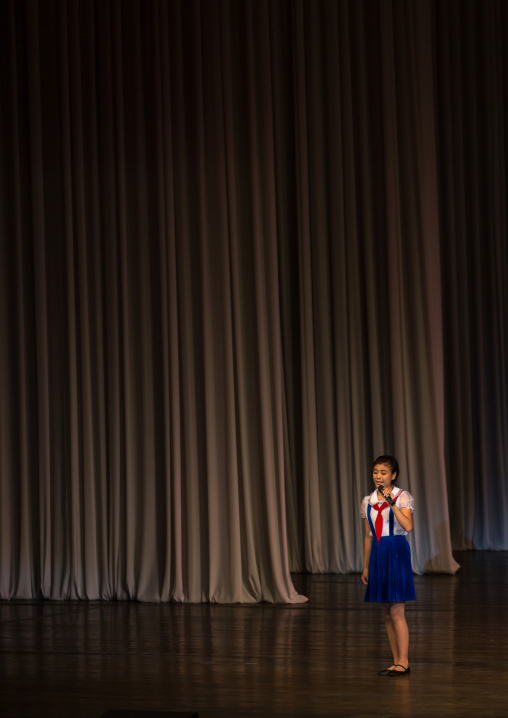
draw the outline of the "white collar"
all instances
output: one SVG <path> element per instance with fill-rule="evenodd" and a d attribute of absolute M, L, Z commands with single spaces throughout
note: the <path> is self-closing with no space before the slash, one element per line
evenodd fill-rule
<path fill-rule="evenodd" d="M 370 495 L 369 502 L 371 505 L 375 505 L 379 503 L 381 503 L 378 499 L 377 497 L 378 491 L 376 488 L 373 493 Z M 391 490 L 395 495 L 395 500 L 399 497 L 402 490 L 396 486 L 392 486 Z"/>

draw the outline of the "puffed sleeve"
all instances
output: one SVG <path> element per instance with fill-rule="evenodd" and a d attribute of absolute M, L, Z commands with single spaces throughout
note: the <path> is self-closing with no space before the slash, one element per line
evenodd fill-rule
<path fill-rule="evenodd" d="M 360 513 L 361 515 L 362 520 L 363 519 L 367 518 L 367 507 L 370 497 L 371 496 L 367 496 L 362 500 Z"/>
<path fill-rule="evenodd" d="M 400 497 L 397 502 L 399 509 L 408 508 L 413 512 L 414 510 L 414 499 L 408 491 L 405 490 L 401 492 Z"/>

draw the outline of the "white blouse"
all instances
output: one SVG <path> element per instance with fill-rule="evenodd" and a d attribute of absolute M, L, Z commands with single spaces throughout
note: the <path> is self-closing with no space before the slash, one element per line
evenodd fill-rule
<path fill-rule="evenodd" d="M 371 513 L 371 519 L 374 525 L 377 517 L 377 507 L 381 505 L 384 501 L 379 501 L 377 497 L 378 492 L 377 488 L 371 495 L 365 496 L 362 501 L 360 514 L 363 519 L 367 519 L 367 508 L 369 504 L 372 506 Z M 414 508 L 414 499 L 410 493 L 397 487 L 392 487 L 392 492 L 395 497 L 396 506 L 400 509 L 409 508 L 413 514 Z M 382 512 L 383 524 L 382 536 L 389 536 L 389 523 L 390 507 L 386 507 Z M 407 535 L 407 531 L 405 531 L 394 515 L 394 535 Z M 372 536 L 372 530 L 368 533 Z"/>

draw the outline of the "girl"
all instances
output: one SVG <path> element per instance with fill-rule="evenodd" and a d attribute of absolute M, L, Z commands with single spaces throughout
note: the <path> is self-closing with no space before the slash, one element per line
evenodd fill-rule
<path fill-rule="evenodd" d="M 404 612 L 406 601 L 416 599 L 411 563 L 410 547 L 405 537 L 413 528 L 412 514 L 414 506 L 414 499 L 409 493 L 394 486 L 394 482 L 399 472 L 398 460 L 392 456 L 387 455 L 376 458 L 373 467 L 373 477 L 376 488 L 372 494 L 363 499 L 361 507 L 361 515 L 365 522 L 364 557 L 362 580 L 367 587 L 364 601 L 369 602 L 381 602 L 383 606 L 386 628 L 393 656 L 393 663 L 390 668 L 379 671 L 379 675 L 399 677 L 410 673 L 408 657 L 409 634 Z"/>

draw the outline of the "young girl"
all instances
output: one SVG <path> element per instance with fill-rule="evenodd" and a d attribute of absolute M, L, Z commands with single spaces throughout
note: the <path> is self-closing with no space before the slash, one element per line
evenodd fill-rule
<path fill-rule="evenodd" d="M 363 499 L 361 507 L 361 516 L 365 521 L 364 560 L 362 580 L 367 587 L 364 601 L 369 602 L 381 602 L 383 606 L 386 628 L 393 656 L 393 663 L 390 668 L 379 671 L 379 675 L 399 677 L 410 673 L 408 657 L 409 634 L 404 612 L 406 601 L 416 599 L 411 563 L 410 547 L 405 537 L 413 528 L 412 514 L 414 506 L 414 499 L 409 493 L 394 486 L 394 482 L 399 472 L 398 460 L 392 456 L 387 455 L 376 458 L 373 467 L 373 477 L 376 488 L 372 494 Z"/>

